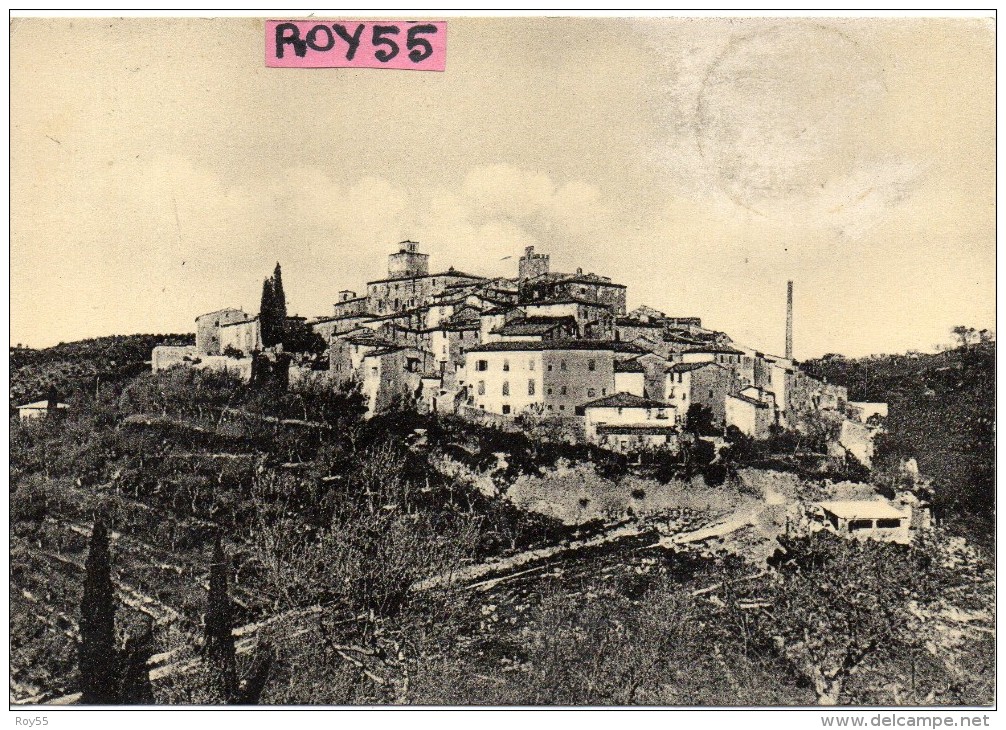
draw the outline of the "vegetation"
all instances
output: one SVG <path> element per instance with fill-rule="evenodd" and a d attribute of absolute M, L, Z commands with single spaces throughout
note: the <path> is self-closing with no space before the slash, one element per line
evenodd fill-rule
<path fill-rule="evenodd" d="M 690 704 L 980 704 L 992 701 L 994 646 L 980 630 L 993 616 L 992 571 L 987 559 L 961 541 L 962 519 L 909 546 L 840 540 L 826 535 L 783 538 L 770 564 L 748 562 L 711 544 L 694 549 L 657 547 L 656 522 L 629 516 L 640 537 L 538 559 L 529 550 L 562 547 L 625 525 L 611 521 L 572 526 L 513 505 L 506 493 L 518 479 L 539 477 L 558 465 L 591 471 L 638 502 L 662 487 L 640 479 L 694 481 L 729 504 L 743 468 L 781 466 L 816 479 L 855 476 L 850 465 L 827 466 L 806 439 L 778 433 L 766 445 L 731 432 L 726 447 L 689 433 L 679 455 L 647 454 L 640 465 L 598 448 L 487 427 L 458 418 L 394 411 L 365 419 L 360 392 L 309 379 L 288 390 L 270 382 L 251 385 L 211 371 L 180 369 L 99 383 L 75 392 L 67 418 L 10 424 L 12 686 L 22 695 L 84 692 L 84 701 L 137 703 Z M 972 343 L 964 350 L 911 360 L 929 390 L 930 448 L 959 420 L 952 447 L 916 458 L 938 492 L 957 474 L 967 474 L 970 497 L 940 498 L 946 509 L 976 510 L 981 471 L 965 449 L 984 444 L 985 390 L 991 383 L 988 344 Z M 899 414 L 919 394 L 916 386 L 874 362 L 868 380 L 856 361 L 828 360 L 812 366 L 846 377 L 852 398 L 891 402 L 881 479 L 905 480 L 900 464 L 915 433 Z M 146 659 L 168 651 L 185 673 L 161 666 L 162 678 L 150 686 Z M 510 571 L 502 567 L 518 556 L 529 561 Z"/>
<path fill-rule="evenodd" d="M 118 684 L 118 657 L 115 644 L 115 616 L 116 606 L 111 577 L 111 561 L 107 531 L 102 520 L 96 520 L 93 529 L 85 569 L 84 590 L 81 605 L 80 628 L 81 639 L 79 648 L 82 704 L 114 705 L 119 699 L 116 689 Z"/>
<path fill-rule="evenodd" d="M 233 634 L 232 606 L 228 588 L 228 567 L 225 555 L 218 535 L 215 542 L 209 582 L 208 603 L 205 618 L 205 639 L 203 647 L 204 656 L 217 682 L 216 692 L 229 704 L 234 703 L 237 697 L 236 652 Z"/>
<path fill-rule="evenodd" d="M 10 407 L 45 398 L 52 389 L 60 399 L 67 400 L 79 392 L 93 393 L 102 384 L 120 384 L 147 370 L 153 347 L 160 345 L 194 345 L 194 334 L 170 334 L 142 335 L 112 336 L 59 344 L 50 348 L 36 349 L 19 347 L 10 349 Z"/>
<path fill-rule="evenodd" d="M 281 269 L 278 261 L 272 276 L 264 280 L 261 298 L 259 318 L 263 347 L 271 347 L 281 343 L 286 324 L 287 312 L 285 294 L 283 289 Z"/>
<path fill-rule="evenodd" d="M 916 459 L 921 474 L 932 479 L 931 488 L 937 516 L 950 522 L 955 530 L 982 544 L 991 545 L 995 521 L 994 455 L 995 419 L 995 343 L 982 341 L 932 355 L 890 355 L 853 359 L 829 357 L 803 364 L 811 375 L 848 387 L 850 401 L 888 402 L 890 414 L 884 422 L 885 432 L 876 441 L 875 465 L 879 480 L 906 487 L 902 466 L 907 459 Z"/>

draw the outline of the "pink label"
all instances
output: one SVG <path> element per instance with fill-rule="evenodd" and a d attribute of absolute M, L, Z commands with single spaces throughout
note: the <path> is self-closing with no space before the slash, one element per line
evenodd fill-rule
<path fill-rule="evenodd" d="M 266 24 L 266 66 L 285 68 L 382 68 L 406 70 L 444 71 L 446 66 L 446 22 L 358 21 L 336 21 L 308 20 L 288 21 L 268 20 Z"/>

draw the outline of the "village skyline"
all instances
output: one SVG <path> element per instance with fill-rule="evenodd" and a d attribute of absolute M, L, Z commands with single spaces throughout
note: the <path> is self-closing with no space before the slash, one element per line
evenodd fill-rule
<path fill-rule="evenodd" d="M 37 347 L 94 336 L 148 332 L 192 332 L 192 313 L 232 305 L 256 308 L 261 272 L 282 261 L 293 311 L 309 317 L 327 314 L 338 291 L 381 277 L 380 262 L 403 239 L 419 240 L 435 265 L 503 277 L 527 244 L 549 251 L 560 268 L 584 267 L 632 286 L 630 308 L 645 303 L 676 316 L 695 316 L 765 351 L 782 350 L 785 282 L 794 279 L 796 357 L 932 350 L 956 324 L 994 330 L 994 144 L 993 25 L 979 19 L 840 20 L 706 19 L 451 19 L 447 72 L 426 74 L 342 69 L 267 69 L 261 64 L 261 20 L 17 18 L 12 31 L 13 131 L 11 342 Z M 39 61 L 20 40 L 42 32 L 58 51 Z"/>

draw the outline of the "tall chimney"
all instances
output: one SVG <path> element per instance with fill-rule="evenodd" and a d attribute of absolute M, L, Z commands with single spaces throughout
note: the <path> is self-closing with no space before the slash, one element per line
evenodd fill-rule
<path fill-rule="evenodd" d="M 792 360 L 793 354 L 793 281 L 789 280 L 787 284 L 786 330 L 785 341 L 785 357 Z"/>

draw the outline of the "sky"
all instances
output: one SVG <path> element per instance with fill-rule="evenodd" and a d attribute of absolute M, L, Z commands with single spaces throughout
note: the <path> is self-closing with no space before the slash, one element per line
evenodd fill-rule
<path fill-rule="evenodd" d="M 192 332 L 196 315 L 231 305 L 256 313 L 263 280 L 280 261 L 290 313 L 328 315 L 340 289 L 365 291 L 365 282 L 386 276 L 388 256 L 404 238 L 419 241 L 435 269 L 512 276 L 525 245 L 550 254 L 553 271 L 593 270 L 628 286 L 629 308 L 645 304 L 675 316 L 696 316 L 744 344 L 777 354 L 783 349 L 786 280 L 794 280 L 794 352 L 802 360 L 833 351 L 851 356 L 933 349 L 956 324 L 995 329 L 995 139 L 994 24 L 981 19 L 536 19 L 449 18 L 446 72 L 264 67 L 264 19 L 13 19 L 11 32 L 11 341 L 37 347 L 108 334 Z"/>

